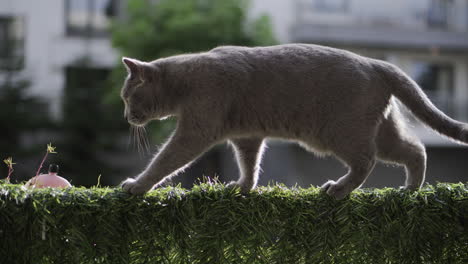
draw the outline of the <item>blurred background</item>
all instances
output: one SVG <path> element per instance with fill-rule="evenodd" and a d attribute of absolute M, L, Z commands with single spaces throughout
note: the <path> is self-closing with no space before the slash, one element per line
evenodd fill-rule
<path fill-rule="evenodd" d="M 20 0 L 1 0 L 0 6 L 0 159 L 12 156 L 16 168 L 11 181 L 18 182 L 33 177 L 50 141 L 59 153 L 49 155 L 43 173 L 50 162 L 61 165 L 61 174 L 75 185 L 91 186 L 97 184 L 99 175 L 101 185 L 115 185 L 127 177 L 132 177 L 142 170 L 175 125 L 173 120 L 154 122 L 147 129 L 151 146 L 150 153 L 137 151 L 122 115 L 124 109 L 118 94 L 126 74 L 120 62 L 121 55 L 147 60 L 188 52 L 205 51 L 220 45 L 240 45 L 253 46 L 300 42 L 326 45 L 350 50 L 366 56 L 385 60 L 397 65 L 415 79 L 439 108 L 455 119 L 468 122 L 468 0 L 288 0 L 176 0 L 54 0 L 42 1 Z M 295 143 L 271 141 L 263 161 L 260 185 L 276 180 L 289 186 L 297 184 L 301 186 L 320 185 L 328 179 L 336 179 L 346 173 L 345 167 L 333 158 L 318 158 L 302 149 Z M 412 130 L 423 140 L 427 147 L 428 157 L 427 182 L 466 182 L 468 178 L 468 148 L 454 144 L 427 129 L 410 115 L 405 114 Z M 218 177 L 223 181 L 236 180 L 238 172 L 231 149 L 225 144 L 216 147 L 201 157 L 184 174 L 174 178 L 172 184 L 181 183 L 188 188 L 201 176 Z M 404 170 L 400 167 L 379 164 L 366 182 L 365 187 L 401 186 L 404 182 Z M 7 168 L 3 163 L 0 169 L 0 178 L 6 178 Z"/>

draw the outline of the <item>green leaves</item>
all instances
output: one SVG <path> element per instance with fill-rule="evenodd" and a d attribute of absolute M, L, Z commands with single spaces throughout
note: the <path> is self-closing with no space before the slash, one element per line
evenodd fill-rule
<path fill-rule="evenodd" d="M 227 189 L 220 183 L 206 182 L 195 186 L 190 190 L 174 187 L 158 189 L 143 196 L 131 196 L 116 188 L 25 189 L 18 185 L 6 184 L 0 185 L 0 263 L 237 263 L 439 263 L 463 263 L 468 257 L 468 187 L 467 183 L 428 185 L 418 192 L 402 191 L 389 188 L 372 190 L 366 189 L 353 192 L 349 198 L 337 201 L 322 193 L 319 188 L 287 188 L 279 184 L 259 188 L 246 195 L 242 195 L 235 189 Z"/>
<path fill-rule="evenodd" d="M 274 44 L 275 42 L 268 18 L 264 16 L 252 21 L 247 19 L 247 1 L 231 0 L 220 1 L 212 0 L 180 0 L 176 1 L 164 0 L 155 2 L 143 0 L 131 0 L 128 4 L 128 18 L 124 21 L 115 21 L 112 27 L 112 37 L 114 46 L 127 56 L 134 57 L 145 60 L 152 60 L 162 57 L 183 53 L 205 51 L 220 45 L 259 45 Z"/>

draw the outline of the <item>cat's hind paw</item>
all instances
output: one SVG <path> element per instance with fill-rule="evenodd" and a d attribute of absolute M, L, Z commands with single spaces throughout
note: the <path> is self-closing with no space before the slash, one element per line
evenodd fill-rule
<path fill-rule="evenodd" d="M 338 200 L 340 200 L 346 197 L 350 192 L 346 187 L 332 180 L 330 180 L 321 186 L 321 189 L 331 196 Z"/>
<path fill-rule="evenodd" d="M 242 194 L 245 194 L 249 192 L 252 188 L 250 186 L 246 186 L 237 182 L 238 181 L 231 181 L 230 183 L 226 184 L 226 188 L 233 188 L 231 189 L 239 188 Z"/>
<path fill-rule="evenodd" d="M 132 178 L 129 178 L 127 179 L 121 183 L 121 186 L 123 190 L 131 194 L 137 195 L 146 193 L 147 192 L 152 189 L 152 185 L 144 184 L 137 180 Z"/>
<path fill-rule="evenodd" d="M 416 191 L 421 188 L 418 186 L 411 185 L 407 185 L 405 186 L 400 186 L 399 189 L 402 190 Z"/>

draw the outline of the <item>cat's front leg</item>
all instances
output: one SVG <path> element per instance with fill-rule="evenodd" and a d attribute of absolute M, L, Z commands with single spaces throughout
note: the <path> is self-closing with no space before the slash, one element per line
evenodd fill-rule
<path fill-rule="evenodd" d="M 165 179 L 174 175 L 188 167 L 191 163 L 194 160 L 213 145 L 216 143 L 213 137 L 208 137 L 206 133 L 202 133 L 193 129 L 183 130 L 179 128 L 162 148 L 160 152 L 156 155 L 144 171 L 134 179 L 130 178 L 126 180 L 122 183 L 122 189 L 132 194 L 142 194 L 163 183 Z"/>

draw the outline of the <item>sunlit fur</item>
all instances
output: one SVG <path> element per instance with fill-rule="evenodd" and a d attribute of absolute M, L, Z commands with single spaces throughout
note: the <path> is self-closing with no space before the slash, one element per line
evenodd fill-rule
<path fill-rule="evenodd" d="M 297 141 L 308 150 L 325 155 L 334 155 L 350 169 L 348 173 L 336 181 L 329 181 L 322 186 L 327 193 L 337 198 L 342 198 L 363 184 L 377 160 L 403 165 L 406 169 L 406 188 L 415 189 L 420 187 L 424 180 L 426 167 L 426 155 L 423 143 L 406 131 L 399 112 L 399 108 L 392 98 L 396 97 L 404 104 L 423 122 L 443 135 L 462 143 L 468 143 L 467 125 L 449 118 L 435 107 L 414 81 L 394 65 L 381 61 L 368 58 L 343 50 L 308 44 L 290 44 L 278 46 L 249 48 L 229 46 L 217 48 L 207 52 L 169 57 L 147 63 L 127 58 L 122 59 L 130 72 L 121 91 L 126 107 L 125 115 L 131 124 L 141 127 L 151 120 L 174 115 L 178 121 L 177 127 L 173 134 L 143 172 L 134 179 L 127 179 L 122 185 L 125 190 L 134 194 L 144 193 L 185 168 L 194 160 L 214 145 L 226 141 L 233 145 L 240 170 L 240 179 L 231 186 L 239 186 L 244 193 L 256 186 L 263 152 L 265 138 L 271 137 Z"/>

